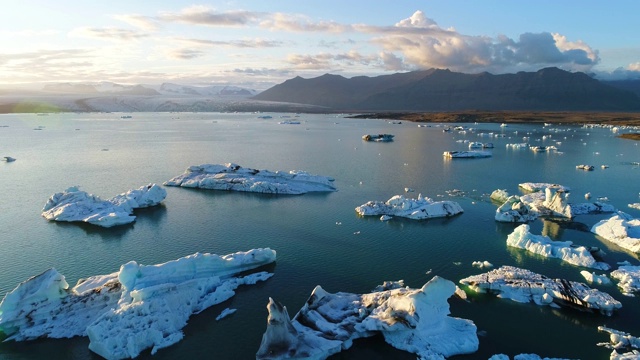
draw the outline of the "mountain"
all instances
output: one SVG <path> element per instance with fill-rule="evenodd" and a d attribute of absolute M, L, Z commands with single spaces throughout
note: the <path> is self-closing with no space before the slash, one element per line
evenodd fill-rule
<path fill-rule="evenodd" d="M 256 100 L 309 104 L 328 107 L 334 110 L 355 111 L 443 111 L 470 110 L 518 110 L 543 111 L 640 111 L 640 98 L 635 93 L 607 85 L 582 73 L 573 73 L 552 67 L 533 72 L 495 75 L 485 72 L 477 74 L 458 73 L 447 70 L 434 69 L 373 77 L 355 77 L 350 79 L 337 75 L 326 74 L 317 78 L 305 79 L 298 77 L 291 79 L 264 91 L 252 98 Z"/>
<path fill-rule="evenodd" d="M 639 96 L 640 96 L 640 79 L 635 79 L 633 80 L 619 80 L 601 81 L 604 83 L 611 86 L 621 89 L 631 91 L 635 93 Z"/>
<path fill-rule="evenodd" d="M 232 95 L 251 96 L 257 93 L 255 90 L 226 85 L 195 86 L 173 84 L 171 83 L 162 83 L 159 88 L 158 91 L 163 94 L 189 95 L 196 96 L 221 96 Z"/>

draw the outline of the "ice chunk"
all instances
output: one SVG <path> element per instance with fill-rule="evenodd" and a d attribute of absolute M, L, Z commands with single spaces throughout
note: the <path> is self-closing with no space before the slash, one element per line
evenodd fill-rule
<path fill-rule="evenodd" d="M 96 196 L 80 190 L 76 187 L 71 187 L 63 192 L 52 195 L 48 200 L 42 210 L 42 216 L 51 221 L 85 222 L 104 227 L 110 227 L 134 222 L 135 218 L 132 214 L 134 209 L 157 205 L 164 200 L 167 194 L 165 189 L 155 184 L 150 184 L 116 196 L 108 200 L 103 200 Z"/>
<path fill-rule="evenodd" d="M 198 253 L 162 264 L 145 266 L 132 262 L 122 265 L 120 271 L 111 274 L 94 276 L 80 282 L 70 290 L 63 276 L 51 269 L 18 285 L 12 292 L 6 295 L 0 304 L 0 329 L 8 336 L 8 340 L 29 340 L 43 337 L 60 338 L 87 335 L 90 340 L 89 349 L 106 358 L 115 359 L 135 357 L 146 348 L 151 348 L 152 353 L 178 342 L 183 336 L 181 329 L 185 326 L 189 316 L 228 299 L 234 295 L 234 290 L 240 285 L 251 284 L 268 279 L 273 274 L 260 272 L 241 277 L 235 277 L 240 273 L 275 261 L 276 252 L 267 248 L 240 252 L 223 256 Z"/>
<path fill-rule="evenodd" d="M 491 263 L 485 260 L 486 261 L 474 261 L 472 262 L 472 266 L 480 268 L 491 268 L 494 266 Z"/>
<path fill-rule="evenodd" d="M 167 186 L 177 186 L 207 189 L 279 194 L 301 194 L 309 192 L 331 192 L 336 190 L 333 184 L 334 179 L 326 176 L 312 175 L 304 171 L 294 170 L 288 172 L 250 169 L 231 163 L 221 165 L 206 164 L 189 167 L 186 172 L 164 183 Z"/>
<path fill-rule="evenodd" d="M 602 220 L 597 223 L 591 228 L 591 232 L 596 234 L 613 243 L 621 247 L 634 253 L 640 253 L 640 219 L 635 219 L 623 212 L 618 211 L 615 215 L 608 219 Z"/>
<path fill-rule="evenodd" d="M 504 203 L 510 196 L 508 192 L 506 190 L 502 189 L 497 189 L 492 192 L 490 196 L 490 199 L 498 202 L 499 203 Z"/>
<path fill-rule="evenodd" d="M 373 216 L 384 215 L 404 217 L 412 219 L 424 219 L 438 217 L 447 217 L 456 215 L 463 212 L 463 210 L 458 203 L 451 201 L 434 201 L 419 194 L 418 199 L 406 198 L 402 195 L 396 195 L 385 202 L 379 201 L 370 201 L 355 208 L 355 210 L 359 215 L 366 216 Z"/>
<path fill-rule="evenodd" d="M 610 356 L 610 360 L 631 360 L 640 358 L 640 352 L 637 350 L 640 349 L 640 338 L 630 335 L 632 334 L 627 333 L 603 326 L 599 326 L 597 331 L 610 333 L 610 343 L 599 343 L 598 346 L 604 346 L 612 350 Z"/>
<path fill-rule="evenodd" d="M 420 289 L 414 289 L 392 286 L 391 290 L 384 290 L 362 295 L 341 292 L 332 294 L 317 286 L 302 309 L 290 320 L 286 307 L 270 299 L 267 307 L 269 311 L 267 326 L 259 349 L 256 355 L 256 359 L 289 359 L 302 358 L 323 359 L 351 346 L 353 340 L 381 333 L 384 337 L 386 342 L 399 349 L 416 354 L 421 358 L 438 359 L 455 355 L 476 352 L 479 343 L 475 326 L 471 320 L 449 317 L 449 306 L 446 300 L 455 293 L 456 287 L 452 282 L 436 276 Z"/>
<path fill-rule="evenodd" d="M 609 284 L 611 283 L 610 279 L 605 275 L 607 274 L 599 275 L 598 275 L 594 272 L 589 272 L 585 270 L 584 270 L 580 272 L 583 277 L 590 283 L 596 283 L 594 284 L 604 285 Z"/>
<path fill-rule="evenodd" d="M 640 291 L 640 266 L 635 266 L 627 265 L 625 266 L 621 266 L 616 270 L 611 273 L 611 277 L 619 280 L 618 285 L 622 291 L 624 295 L 629 296 L 634 296 L 634 293 Z"/>
<path fill-rule="evenodd" d="M 467 151 L 445 151 L 443 154 L 444 157 L 449 158 L 480 158 L 491 157 L 492 153 L 488 151 L 478 150 L 471 150 Z"/>
<path fill-rule="evenodd" d="M 562 185 L 557 184 L 545 183 L 541 183 L 527 182 L 525 183 L 519 183 L 519 187 L 527 191 L 532 192 L 544 192 L 548 188 L 561 190 L 565 192 L 570 192 L 570 188 Z"/>
<path fill-rule="evenodd" d="M 611 269 L 609 265 L 605 263 L 596 261 L 586 247 L 582 246 L 574 246 L 571 241 L 552 241 L 549 237 L 541 235 L 535 235 L 530 232 L 530 227 L 526 224 L 522 224 L 515 229 L 507 238 L 507 245 L 526 250 L 530 252 L 551 258 L 557 258 L 573 265 L 593 268 L 601 270 L 606 270 Z"/>
<path fill-rule="evenodd" d="M 521 201 L 520 197 L 516 196 L 509 196 L 504 202 L 496 211 L 495 220 L 501 222 L 513 222 L 522 223 L 535 220 L 538 216 L 536 212 L 532 211 L 528 205 Z"/>
<path fill-rule="evenodd" d="M 579 309 L 590 311 L 597 311 L 606 315 L 612 315 L 613 311 L 622 307 L 621 303 L 608 294 L 589 287 L 583 283 L 570 281 L 563 279 L 552 279 L 525 269 L 509 266 L 502 267 L 483 274 L 471 276 L 460 280 L 461 284 L 467 285 L 476 292 L 482 292 L 486 291 L 497 292 L 499 297 L 525 303 L 532 301 L 539 305 L 555 305 L 575 307 Z"/>

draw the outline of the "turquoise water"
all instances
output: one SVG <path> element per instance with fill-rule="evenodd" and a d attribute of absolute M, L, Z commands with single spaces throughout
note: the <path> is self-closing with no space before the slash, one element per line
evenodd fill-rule
<path fill-rule="evenodd" d="M 84 277 L 117 271 L 120 265 L 131 260 L 144 264 L 161 263 L 197 252 L 224 254 L 267 246 L 278 251 L 278 262 L 267 269 L 276 274 L 266 282 L 240 289 L 235 297 L 190 319 L 183 341 L 152 356 L 146 351 L 139 358 L 166 359 L 185 358 L 254 359 L 266 326 L 268 297 L 285 304 L 293 316 L 318 284 L 328 291 L 367 292 L 384 281 L 403 279 L 410 287 L 420 287 L 435 274 L 453 281 L 484 271 L 471 266 L 472 261 L 487 260 L 497 266 L 514 264 L 549 276 L 581 281 L 580 268 L 506 247 L 506 238 L 516 225 L 496 223 L 493 218 L 496 207 L 486 196 L 499 187 L 517 195 L 519 182 L 549 182 L 572 187 L 571 202 L 582 202 L 587 191 L 595 198 L 605 195 L 614 206 L 639 218 L 640 211 L 628 208 L 626 204 L 640 201 L 640 168 L 629 163 L 640 161 L 638 142 L 616 138 L 610 130 L 567 126 L 468 124 L 479 132 L 504 133 L 505 137 L 480 137 L 475 133 L 443 133 L 440 126 L 420 127 L 413 123 L 391 124 L 383 120 L 355 120 L 332 115 L 300 115 L 301 125 L 278 125 L 280 114 L 272 114 L 274 119 L 258 119 L 256 114 L 184 113 L 135 113 L 131 119 L 121 119 L 120 114 L 0 115 L 0 156 L 13 156 L 17 161 L 0 165 L 0 296 L 10 291 L 20 282 L 53 266 L 72 284 Z M 480 351 L 460 359 L 485 359 L 494 354 L 536 353 L 543 356 L 591 359 L 608 359 L 609 350 L 595 346 L 609 337 L 596 331 L 599 324 L 640 335 L 640 300 L 622 296 L 616 286 L 595 286 L 623 302 L 623 308 L 612 317 L 517 303 L 490 295 L 472 296 L 469 302 L 450 299 L 452 315 L 474 320 L 480 332 Z M 167 187 L 168 196 L 161 207 L 139 210 L 135 224 L 105 230 L 91 225 L 48 222 L 39 215 L 48 197 L 73 185 L 104 198 L 150 183 L 160 183 L 182 173 L 189 165 L 228 162 L 252 168 L 275 170 L 301 170 L 334 177 L 338 192 L 289 196 L 235 193 Z M 405 186 L 434 199 L 449 199 L 459 202 L 465 213 L 452 218 L 417 221 L 396 218 L 388 222 L 358 217 L 353 208 L 370 200 L 385 200 L 404 191 Z M 615 267 L 618 261 L 638 262 L 637 257 L 605 242 L 587 231 L 593 224 L 610 215 L 582 215 L 572 222 L 539 220 L 531 224 L 532 232 L 583 245 L 601 246 L 607 253 L 604 260 Z M 88 350 L 88 338 L 76 338 L 0 343 L 0 359 L 80 359 L 99 358 Z M 334 357 L 346 359 L 414 359 L 412 355 L 392 349 L 380 337 L 356 342 L 353 348 Z M 445 160 L 442 151 L 468 149 L 463 140 L 495 143 L 492 158 Z M 535 145 L 557 145 L 562 154 L 507 149 L 504 144 L 524 142 L 524 135 Z M 362 142 L 362 134 L 394 133 L 395 141 L 388 143 Z M 218 322 L 214 318 L 226 307 L 239 309 L 236 313 Z M 577 164 L 594 164 L 595 172 L 575 170 Z M 451 198 L 446 191 L 460 189 L 465 195 Z"/>

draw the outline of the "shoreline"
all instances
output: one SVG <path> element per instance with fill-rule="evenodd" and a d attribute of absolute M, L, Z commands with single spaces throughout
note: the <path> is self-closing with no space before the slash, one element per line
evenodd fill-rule
<path fill-rule="evenodd" d="M 401 120 L 422 123 L 508 123 L 522 123 L 585 124 L 597 124 L 621 126 L 640 126 L 640 112 L 580 112 L 560 111 L 554 112 L 546 111 L 463 111 L 461 112 L 381 112 L 363 113 L 359 115 L 348 116 L 349 118 Z"/>

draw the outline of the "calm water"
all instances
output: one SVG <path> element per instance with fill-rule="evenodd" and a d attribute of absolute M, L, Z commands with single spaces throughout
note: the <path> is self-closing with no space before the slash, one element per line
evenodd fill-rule
<path fill-rule="evenodd" d="M 272 297 L 286 305 L 293 316 L 318 284 L 327 290 L 365 293 L 386 280 L 404 279 L 410 287 L 420 287 L 435 274 L 454 281 L 484 271 L 470 266 L 474 260 L 487 260 L 496 265 L 517 265 L 549 276 L 581 281 L 580 268 L 506 247 L 506 238 L 516 225 L 496 223 L 493 218 L 496 207 L 486 196 L 499 187 L 517 195 L 519 182 L 553 182 L 572 187 L 571 202 L 582 202 L 584 193 L 607 197 L 614 206 L 639 218 L 640 211 L 628 208 L 626 204 L 640 201 L 640 169 L 628 163 L 640 161 L 640 149 L 635 141 L 617 139 L 610 130 L 566 126 L 467 124 L 481 132 L 505 133 L 503 138 L 480 137 L 476 134 L 442 133 L 442 127 L 419 128 L 413 123 L 391 124 L 382 120 L 356 120 L 327 115 L 300 115 L 301 125 L 279 125 L 279 113 L 269 120 L 258 119 L 256 114 L 136 114 L 130 119 L 121 119 L 120 114 L 0 115 L 0 156 L 14 156 L 17 162 L 0 164 L 0 297 L 20 282 L 53 266 L 73 285 L 80 278 L 117 271 L 120 265 L 133 259 L 142 264 L 161 263 L 197 252 L 224 254 L 268 246 L 278 251 L 278 262 L 267 269 L 276 275 L 264 283 L 240 289 L 235 297 L 190 319 L 183 341 L 152 356 L 146 351 L 139 358 L 166 359 L 185 358 L 254 359 L 266 326 L 268 297 Z M 183 172 L 189 165 L 234 162 L 246 167 L 274 170 L 301 170 L 334 177 L 337 193 L 278 196 L 198 190 L 167 187 L 167 198 L 161 207 L 138 211 L 135 224 L 105 230 L 91 225 L 47 222 L 39 213 L 49 196 L 72 185 L 106 198 L 149 183 L 161 183 Z M 640 299 L 622 296 L 615 285 L 597 287 L 624 303 L 620 312 L 610 317 L 512 302 L 491 295 L 473 296 L 470 302 L 450 299 L 452 315 L 473 320 L 481 331 L 479 352 L 460 359 L 485 359 L 495 353 L 536 353 L 543 356 L 591 359 L 607 359 L 610 351 L 595 346 L 609 337 L 596 331 L 599 324 L 640 335 Z M 403 192 L 406 186 L 434 199 L 450 199 L 447 190 L 461 189 L 466 195 L 454 198 L 466 212 L 454 218 L 417 221 L 396 218 L 388 222 L 358 217 L 353 208 L 370 200 L 384 200 Z M 628 260 L 637 265 L 638 258 L 595 237 L 587 229 L 608 215 L 583 215 L 571 222 L 539 220 L 531 224 L 532 232 L 583 245 L 599 246 L 607 250 L 606 263 Z M 88 338 L 76 338 L 0 343 L 0 359 L 85 359 L 100 358 L 88 350 Z M 380 338 L 360 341 L 334 359 L 415 359 L 412 355 L 392 349 Z M 494 143 L 493 158 L 443 160 L 442 151 L 467 149 L 460 139 Z M 507 149 L 504 144 L 523 142 L 527 135 L 531 144 L 552 145 L 561 140 L 560 154 Z M 393 133 L 394 143 L 365 143 L 362 134 Z M 227 306 L 239 311 L 219 322 L 214 319 Z M 576 164 L 594 164 L 597 170 L 589 172 L 574 169 Z"/>

